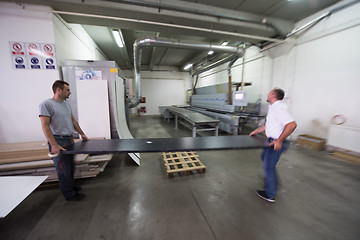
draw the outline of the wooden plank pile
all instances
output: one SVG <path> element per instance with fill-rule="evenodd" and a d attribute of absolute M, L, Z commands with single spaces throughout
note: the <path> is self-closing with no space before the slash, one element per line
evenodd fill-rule
<path fill-rule="evenodd" d="M 169 178 L 172 178 L 174 173 L 185 173 L 186 175 L 190 175 L 190 172 L 196 170 L 202 172 L 200 173 L 204 173 L 206 169 L 206 167 L 200 160 L 198 155 L 193 151 L 190 151 L 186 152 L 163 152 L 162 154 L 167 172 Z"/>
<path fill-rule="evenodd" d="M 23 175 L 30 176 L 49 176 L 45 182 L 53 182 L 58 181 L 56 170 L 52 160 L 48 155 L 49 152 L 47 142 L 28 142 L 24 143 L 20 143 L 0 144 L 0 176 L 19 176 Z M 75 166 L 75 171 L 74 178 L 81 178 L 96 177 L 99 173 L 103 171 L 108 163 L 112 158 L 113 154 L 91 156 L 87 154 L 78 154 L 74 156 Z"/>
<path fill-rule="evenodd" d="M 353 152 L 349 151 L 336 151 L 332 153 L 332 157 L 336 159 L 338 159 L 348 161 L 355 163 L 360 164 L 360 154 L 358 153 Z"/>

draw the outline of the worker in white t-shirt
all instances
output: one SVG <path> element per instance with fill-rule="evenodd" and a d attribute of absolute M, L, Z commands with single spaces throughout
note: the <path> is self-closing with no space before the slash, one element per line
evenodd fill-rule
<path fill-rule="evenodd" d="M 265 148 L 262 153 L 261 158 L 263 163 L 263 167 L 265 180 L 265 190 L 257 190 L 257 194 L 262 198 L 270 202 L 275 202 L 275 197 L 277 192 L 276 165 L 279 160 L 281 155 L 289 146 L 289 142 L 287 139 L 297 126 L 297 125 L 294 119 L 288 111 L 286 104 L 282 102 L 285 94 L 283 90 L 278 88 L 273 88 L 268 95 L 267 100 L 270 104 L 265 124 L 251 132 L 250 136 L 264 132 L 270 143 L 269 144 L 270 148 Z"/>

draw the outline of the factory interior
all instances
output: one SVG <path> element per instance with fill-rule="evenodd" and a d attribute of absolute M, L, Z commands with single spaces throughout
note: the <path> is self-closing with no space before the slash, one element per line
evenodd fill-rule
<path fill-rule="evenodd" d="M 130 239 L 195 239 L 299 240 L 303 239 L 360 240 L 360 111 L 359 80 L 360 44 L 360 0 L 223 0 L 0 0 L 0 61 L 3 91 L 0 97 L 0 239 Z M 73 183 L 85 197 L 72 202 L 62 196 L 57 173 L 39 117 L 39 103 L 53 97 L 52 85 L 57 79 L 69 83 L 71 94 L 66 101 L 89 141 L 82 141 L 79 132 L 72 133 L 75 143 L 62 151 L 63 156 L 74 156 L 75 171 Z M 284 89 L 285 95 L 282 102 L 298 125 L 288 138 L 290 144 L 276 165 L 277 202 L 265 201 L 256 191 L 266 189 L 261 155 L 269 146 L 269 135 L 248 136 L 268 121 L 267 115 L 272 106 L 269 96 L 273 88 Z"/>

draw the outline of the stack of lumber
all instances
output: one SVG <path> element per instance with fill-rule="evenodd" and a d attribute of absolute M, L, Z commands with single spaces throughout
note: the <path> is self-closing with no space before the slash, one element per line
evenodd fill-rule
<path fill-rule="evenodd" d="M 56 170 L 53 162 L 48 155 L 49 152 L 47 142 L 28 142 L 24 143 L 18 143 L 0 144 L 0 176 L 19 176 L 23 175 L 30 176 L 49 176 L 45 182 L 51 182 L 58 181 Z M 81 178 L 96 177 L 99 173 L 103 171 L 108 163 L 112 158 L 113 154 L 91 156 L 87 154 L 78 154 L 74 156 L 75 166 L 75 178 Z"/>

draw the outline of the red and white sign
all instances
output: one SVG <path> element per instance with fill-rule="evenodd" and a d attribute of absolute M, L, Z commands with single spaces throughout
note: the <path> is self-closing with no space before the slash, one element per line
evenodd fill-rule
<path fill-rule="evenodd" d="M 54 45 L 52 44 L 43 44 L 42 47 L 42 49 L 45 55 L 50 56 L 54 56 Z"/>
<path fill-rule="evenodd" d="M 11 54 L 14 55 L 25 55 L 25 44 L 21 42 L 10 42 L 10 46 Z"/>
<path fill-rule="evenodd" d="M 28 55 L 33 56 L 33 55 L 38 56 L 42 55 L 42 52 L 40 48 L 41 48 L 40 44 L 36 43 L 26 43 L 26 47 Z"/>
<path fill-rule="evenodd" d="M 57 69 L 56 59 L 55 55 L 55 45 L 47 43 L 19 42 L 9 42 L 10 54 L 11 54 L 12 64 L 15 69 L 53 69 L 53 70 Z"/>

